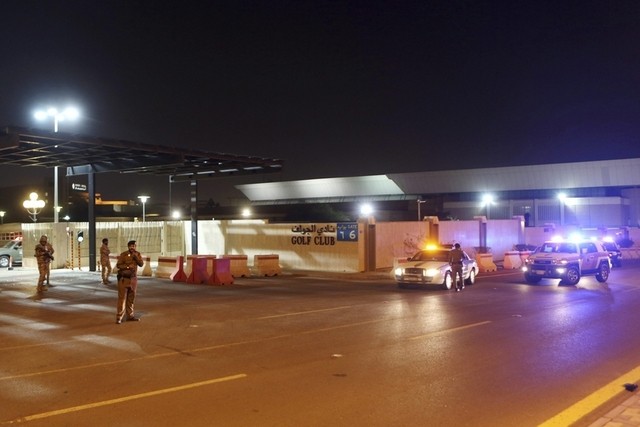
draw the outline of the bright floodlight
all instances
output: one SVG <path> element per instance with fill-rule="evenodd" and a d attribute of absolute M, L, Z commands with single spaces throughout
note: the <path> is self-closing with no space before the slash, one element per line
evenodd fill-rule
<path fill-rule="evenodd" d="M 75 107 L 71 106 L 67 106 L 64 110 L 60 111 L 55 107 L 50 107 L 45 110 L 38 110 L 34 112 L 34 116 L 36 120 L 41 121 L 45 120 L 48 118 L 53 118 L 54 126 L 54 132 L 58 132 L 58 123 L 67 120 L 75 120 L 79 118 L 80 114 L 79 110 Z"/>
<path fill-rule="evenodd" d="M 557 197 L 561 202 L 565 202 L 565 201 L 567 197 L 566 193 L 562 192 L 558 194 Z"/>
<path fill-rule="evenodd" d="M 494 202 L 494 198 L 493 195 L 489 194 L 484 194 L 482 198 L 482 201 L 484 205 L 489 205 L 493 203 Z"/>
<path fill-rule="evenodd" d="M 77 119 L 79 116 L 79 111 L 77 108 L 73 107 L 68 107 L 64 110 L 63 115 L 66 119 L 73 120 Z"/>
<path fill-rule="evenodd" d="M 362 206 L 361 204 L 360 211 L 361 215 L 366 216 L 368 216 L 372 214 L 373 213 L 373 209 L 372 205 L 368 204 L 363 204 Z"/>
<path fill-rule="evenodd" d="M 251 210 L 248 208 L 244 208 L 241 213 L 242 217 L 247 218 L 251 216 Z"/>
<path fill-rule="evenodd" d="M 45 111 L 39 110 L 34 113 L 34 117 L 39 121 L 45 120 L 48 116 L 47 112 Z"/>
<path fill-rule="evenodd" d="M 151 196 L 142 195 L 137 197 L 141 200 L 143 207 L 143 213 L 142 218 L 143 222 L 146 222 L 146 203 L 150 197 Z"/>

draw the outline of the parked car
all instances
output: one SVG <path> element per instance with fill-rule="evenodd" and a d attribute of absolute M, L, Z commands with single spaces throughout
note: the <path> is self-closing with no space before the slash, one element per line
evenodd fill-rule
<path fill-rule="evenodd" d="M 610 261 L 613 267 L 621 267 L 622 263 L 622 254 L 620 249 L 616 242 L 612 241 L 602 241 L 602 245 L 609 254 Z"/>
<path fill-rule="evenodd" d="M 0 248 L 0 268 L 6 268 L 10 266 L 10 260 L 12 256 L 13 264 L 22 264 L 23 251 L 22 246 L 22 239 L 18 238 L 8 242 L 4 246 Z"/>
<path fill-rule="evenodd" d="M 399 287 L 403 287 L 407 285 L 436 285 L 448 290 L 452 288 L 453 283 L 449 261 L 449 257 L 450 249 L 439 247 L 437 248 L 421 250 L 405 262 L 395 268 L 394 273 L 395 279 Z M 463 276 L 465 280 L 465 285 L 472 285 L 478 272 L 478 266 L 475 259 L 469 257 L 464 251 L 463 268 Z"/>

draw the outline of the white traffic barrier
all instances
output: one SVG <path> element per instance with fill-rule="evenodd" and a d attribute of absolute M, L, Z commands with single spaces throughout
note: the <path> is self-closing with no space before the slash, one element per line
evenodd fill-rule
<path fill-rule="evenodd" d="M 476 261 L 481 272 L 486 272 L 497 271 L 497 267 L 493 260 L 493 255 L 490 253 L 481 253 L 476 255 Z"/>
<path fill-rule="evenodd" d="M 504 254 L 504 270 L 519 269 L 522 265 L 522 260 L 520 254 L 520 252 L 516 251 L 509 251 Z"/>
<path fill-rule="evenodd" d="M 279 264 L 279 255 L 275 254 L 269 255 L 254 255 L 254 262 L 253 266 L 256 275 L 261 276 L 273 276 L 277 275 L 281 273 L 281 268 Z"/>
<path fill-rule="evenodd" d="M 164 257 L 160 256 L 162 257 L 158 257 L 158 263 L 155 272 L 155 277 L 160 278 L 169 279 L 177 270 L 177 257 Z"/>

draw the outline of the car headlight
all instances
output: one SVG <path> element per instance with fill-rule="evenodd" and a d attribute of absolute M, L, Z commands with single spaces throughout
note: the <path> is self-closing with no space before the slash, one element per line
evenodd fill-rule
<path fill-rule="evenodd" d="M 439 269 L 431 268 L 430 269 L 424 270 L 424 275 L 429 277 L 433 277 L 439 274 L 440 272 L 440 270 Z"/>
<path fill-rule="evenodd" d="M 395 275 L 398 276 L 402 276 L 403 274 L 403 268 L 399 267 L 395 269 Z"/>

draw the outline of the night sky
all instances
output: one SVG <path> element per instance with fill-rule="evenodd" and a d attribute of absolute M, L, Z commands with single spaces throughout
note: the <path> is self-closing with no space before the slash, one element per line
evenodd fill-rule
<path fill-rule="evenodd" d="M 640 1 L 327 1 L 238 0 L 226 1 L 51 1 L 3 0 L 0 30 L 0 125 L 51 128 L 51 123 L 36 123 L 32 115 L 34 108 L 72 103 L 81 108 L 83 116 L 77 123 L 60 123 L 60 131 L 235 154 L 280 158 L 285 161 L 284 173 L 255 180 L 281 180 L 580 161 L 640 157 Z M 98 182 L 98 189 L 106 199 L 118 199 L 119 193 Z M 207 183 L 200 191 L 215 198 L 215 183 Z"/>

